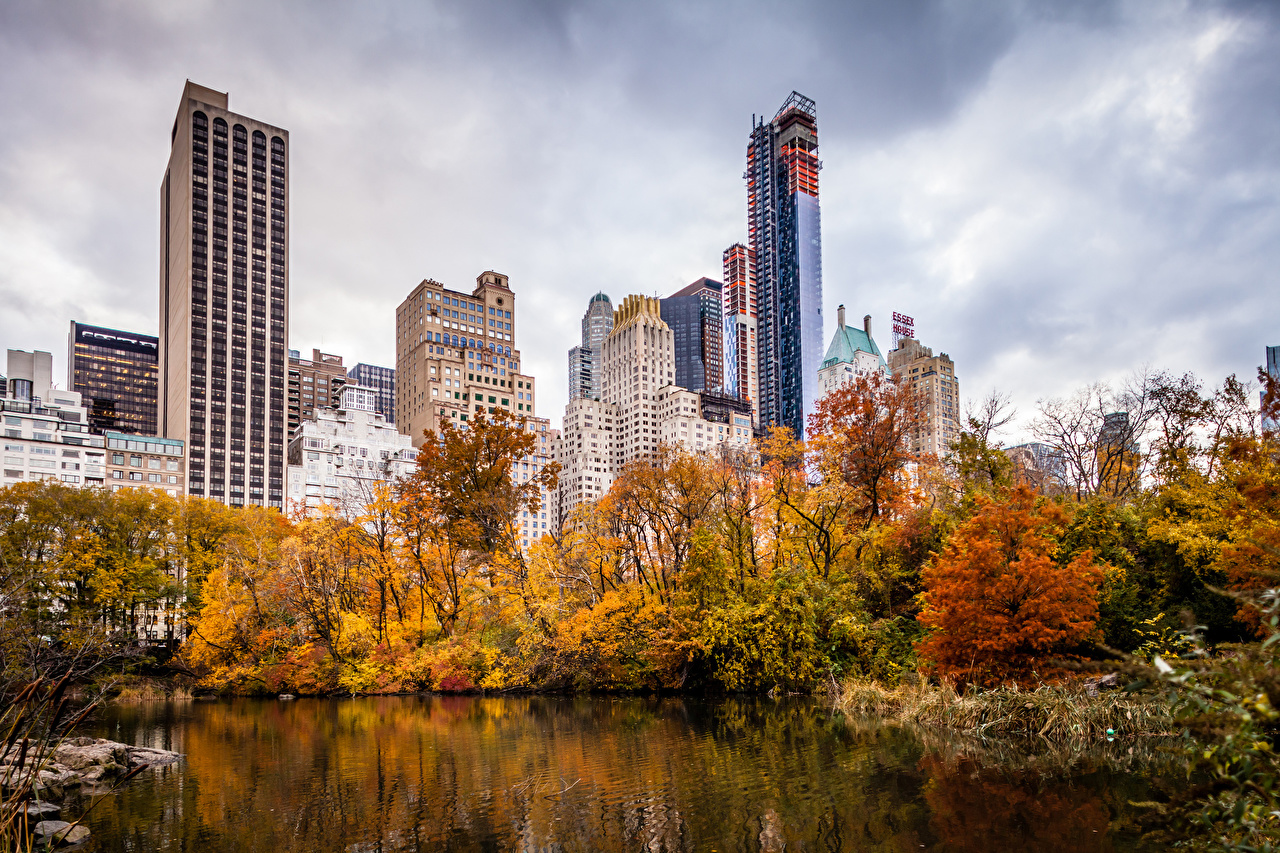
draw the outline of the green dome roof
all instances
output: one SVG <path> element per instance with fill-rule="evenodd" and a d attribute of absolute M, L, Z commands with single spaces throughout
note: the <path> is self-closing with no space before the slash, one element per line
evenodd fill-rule
<path fill-rule="evenodd" d="M 862 329 L 846 325 L 837 327 L 836 332 L 826 353 L 822 366 L 826 368 L 838 363 L 853 363 L 856 353 L 860 351 L 875 355 L 884 366 L 884 359 L 873 338 Z"/>

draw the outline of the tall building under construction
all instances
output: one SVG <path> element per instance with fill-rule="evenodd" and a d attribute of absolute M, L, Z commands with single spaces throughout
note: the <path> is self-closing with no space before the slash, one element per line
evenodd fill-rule
<path fill-rule="evenodd" d="M 757 311 L 755 287 L 755 265 L 753 253 L 743 243 L 735 243 L 723 252 L 724 271 L 723 298 L 724 325 L 723 386 L 726 393 L 751 404 L 754 421 L 759 422 L 757 387 L 758 382 L 757 361 Z"/>
<path fill-rule="evenodd" d="M 806 418 L 817 398 L 817 375 L 823 356 L 821 231 L 818 186 L 819 161 L 815 101 L 793 91 L 771 121 L 754 120 L 747 153 L 749 260 L 754 260 L 757 325 L 756 359 L 758 372 L 756 402 L 761 428 L 786 426 L 802 437 Z"/>

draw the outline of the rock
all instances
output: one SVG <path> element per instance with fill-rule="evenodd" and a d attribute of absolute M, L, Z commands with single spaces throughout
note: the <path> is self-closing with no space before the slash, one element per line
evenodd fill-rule
<path fill-rule="evenodd" d="M 106 740 L 84 737 L 64 739 L 52 753 L 37 758 L 35 747 L 28 748 L 30 753 L 22 765 L 16 764 L 17 754 L 12 752 L 8 755 L 13 763 L 0 766 L 0 786 L 9 791 L 17 790 L 30 780 L 30 793 L 41 799 L 61 799 L 67 790 L 83 785 L 100 789 L 109 787 L 111 781 L 125 774 L 132 768 L 173 764 L 183 758 L 180 753 L 144 747 L 137 747 Z"/>
<path fill-rule="evenodd" d="M 1109 673 L 1109 674 L 1087 679 L 1083 683 L 1084 689 L 1089 696 L 1097 696 L 1101 691 L 1121 689 L 1120 677 L 1120 673 Z"/>
<path fill-rule="evenodd" d="M 29 821 L 40 821 L 55 820 L 59 819 L 61 812 L 61 807 L 57 804 L 47 802 L 29 803 L 26 810 Z"/>
<path fill-rule="evenodd" d="M 182 758 L 182 754 L 170 751 L 141 747 L 131 747 L 127 749 L 130 768 L 142 764 L 153 766 L 161 766 L 175 763 Z"/>
<path fill-rule="evenodd" d="M 175 763 L 182 757 L 180 753 L 144 747 L 136 747 L 111 741 L 88 738 L 74 738 L 64 742 L 53 755 L 56 760 L 70 769 L 77 771 L 86 778 L 92 773 L 94 781 L 124 773 L 127 769 L 141 765 L 153 766 Z"/>
<path fill-rule="evenodd" d="M 65 742 L 57 748 L 53 756 L 55 760 L 73 770 L 83 771 L 95 766 L 113 766 L 124 767 L 128 765 L 128 748 L 123 744 L 105 740 L 87 744 Z M 80 741 L 85 739 L 77 738 L 75 740 Z"/>
<path fill-rule="evenodd" d="M 91 833 L 90 828 L 80 824 L 74 826 L 61 837 L 60 843 L 64 845 L 77 845 L 87 840 Z"/>
<path fill-rule="evenodd" d="M 73 826 L 70 822 L 59 820 L 45 820 L 36 824 L 33 830 L 34 840 L 38 843 L 53 845 L 71 845 L 81 843 L 89 837 L 91 831 L 86 827 L 79 825 Z"/>

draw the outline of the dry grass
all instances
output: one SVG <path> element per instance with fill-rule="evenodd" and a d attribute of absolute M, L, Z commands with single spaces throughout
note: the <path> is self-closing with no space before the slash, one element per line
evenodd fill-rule
<path fill-rule="evenodd" d="M 131 681 L 119 687 L 113 698 L 114 703 L 131 704 L 152 701 L 189 700 L 193 698 L 190 690 L 185 686 L 147 679 L 140 679 L 135 681 Z"/>
<path fill-rule="evenodd" d="M 1014 687 L 983 691 L 973 690 L 960 694 L 948 685 L 904 685 L 892 690 L 873 683 L 847 682 L 836 697 L 836 708 L 848 716 L 870 715 L 895 722 L 945 728 L 980 737 L 1036 736 L 1052 742 L 1093 741 L 1111 736 L 1160 735 L 1171 732 L 1172 722 L 1167 704 L 1154 697 L 1139 697 L 1115 691 L 1092 695 L 1077 686 L 1045 686 L 1025 690 Z"/>

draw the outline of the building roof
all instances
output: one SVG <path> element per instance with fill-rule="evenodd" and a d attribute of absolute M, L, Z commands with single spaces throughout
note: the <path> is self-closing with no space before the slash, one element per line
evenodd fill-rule
<path fill-rule="evenodd" d="M 845 325 L 838 325 L 821 367 L 826 368 L 839 363 L 853 363 L 856 353 L 860 351 L 869 353 L 877 357 L 883 366 L 884 359 L 873 338 L 863 329 Z"/>
<path fill-rule="evenodd" d="M 599 292 L 589 299 L 589 306 L 594 303 L 601 302 L 612 305 L 610 298 L 604 292 Z"/>

